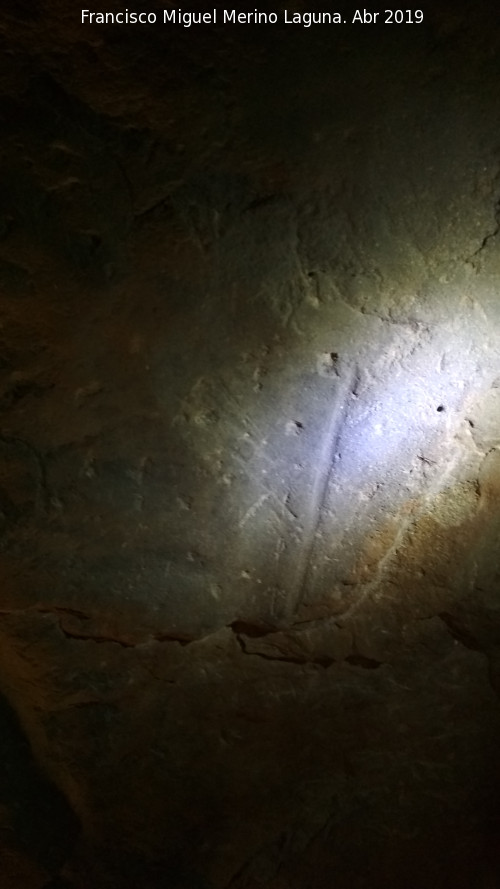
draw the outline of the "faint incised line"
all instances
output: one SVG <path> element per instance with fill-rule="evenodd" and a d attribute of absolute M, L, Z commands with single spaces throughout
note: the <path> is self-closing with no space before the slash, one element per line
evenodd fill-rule
<path fill-rule="evenodd" d="M 323 436 L 322 446 L 309 503 L 308 511 L 305 519 L 301 550 L 292 597 L 291 606 L 294 612 L 301 604 L 305 592 L 310 571 L 312 558 L 314 552 L 318 530 L 327 498 L 329 485 L 332 473 L 335 455 L 337 451 L 347 412 L 348 392 L 355 392 L 358 380 L 358 373 L 355 367 L 350 373 L 342 392 L 337 395 L 338 410 L 334 410 L 327 428 Z"/>
<path fill-rule="evenodd" d="M 262 494 L 247 510 L 242 518 L 239 522 L 239 529 L 243 528 L 246 524 L 257 512 L 260 507 L 268 500 L 271 495 L 269 494 Z"/>

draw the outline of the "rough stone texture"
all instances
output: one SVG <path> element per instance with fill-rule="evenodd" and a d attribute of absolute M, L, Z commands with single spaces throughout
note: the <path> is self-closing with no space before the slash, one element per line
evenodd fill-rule
<path fill-rule="evenodd" d="M 491 4 L 432 5 L 421 28 L 91 28 L 79 24 L 79 10 L 56 0 L 2 2 L 0 275 L 0 856 L 2 889 L 468 889 L 499 887 L 500 597 L 500 104 L 499 34 Z"/>

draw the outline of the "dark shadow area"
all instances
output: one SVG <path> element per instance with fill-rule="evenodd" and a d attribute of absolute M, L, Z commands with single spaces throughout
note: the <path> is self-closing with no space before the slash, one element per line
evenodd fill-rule
<path fill-rule="evenodd" d="M 30 859 L 43 867 L 48 873 L 57 874 L 71 854 L 79 833 L 79 821 L 62 794 L 43 774 L 33 755 L 13 710 L 2 696 L 0 702 L 0 805 L 7 814 L 0 833 L 0 845 L 4 836 L 8 848 L 11 835 Z"/>

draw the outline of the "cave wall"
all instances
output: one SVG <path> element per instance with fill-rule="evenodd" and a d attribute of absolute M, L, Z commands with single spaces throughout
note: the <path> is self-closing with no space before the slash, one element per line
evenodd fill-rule
<path fill-rule="evenodd" d="M 0 750 L 0 858 L 5 889 L 157 889 L 400 889 L 498 887 L 500 688 L 500 305 L 499 298 L 500 46 L 485 4 L 433 5 L 421 27 L 131 28 L 81 25 L 79 11 L 54 1 L 2 4 L 0 267 Z"/>

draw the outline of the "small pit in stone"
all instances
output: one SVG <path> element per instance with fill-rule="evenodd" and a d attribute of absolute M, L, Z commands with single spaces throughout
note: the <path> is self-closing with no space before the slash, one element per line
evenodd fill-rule
<path fill-rule="evenodd" d="M 286 431 L 287 435 L 299 435 L 304 429 L 303 423 L 297 420 L 287 422 L 286 427 Z"/>
<path fill-rule="evenodd" d="M 320 375 L 324 377 L 338 376 L 338 366 L 339 356 L 337 352 L 333 351 L 330 351 L 319 354 L 317 361 L 317 370 Z"/>

